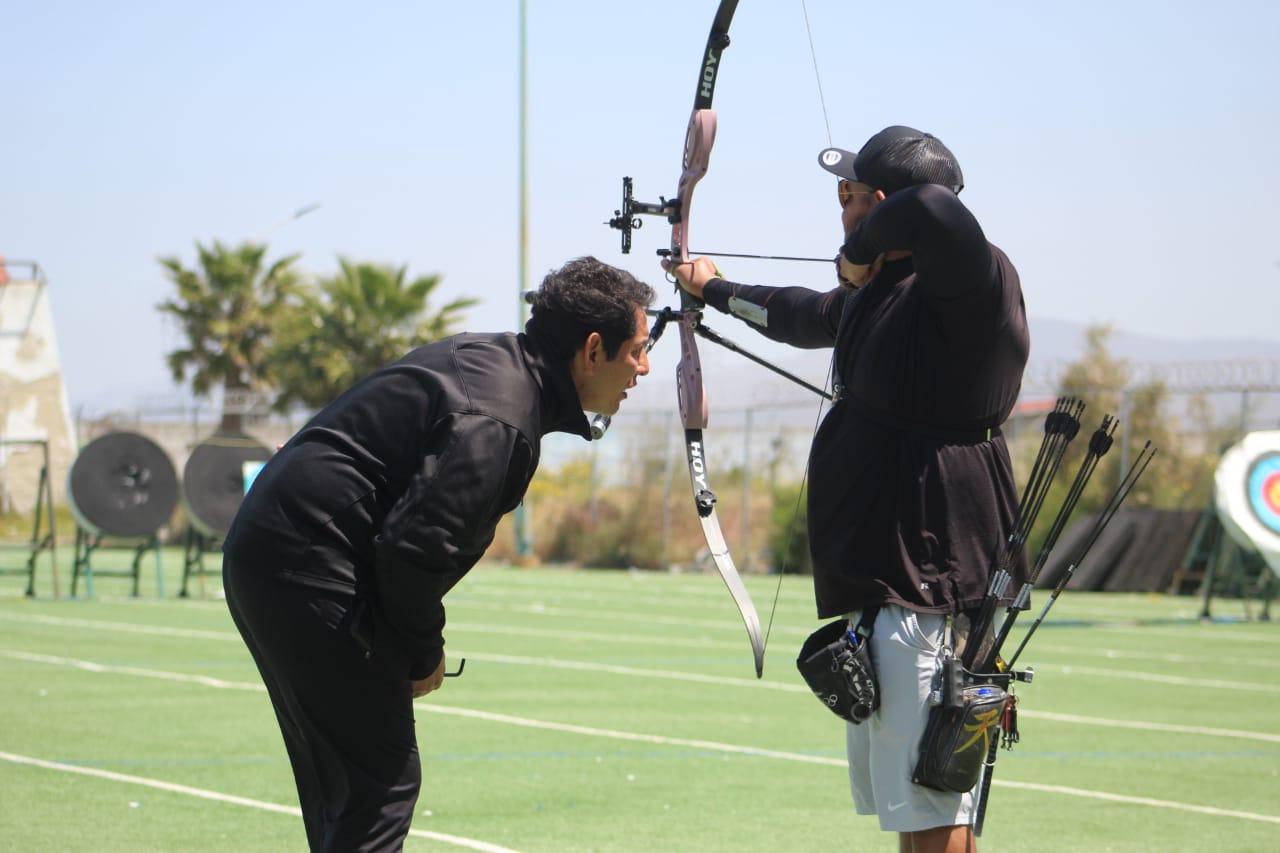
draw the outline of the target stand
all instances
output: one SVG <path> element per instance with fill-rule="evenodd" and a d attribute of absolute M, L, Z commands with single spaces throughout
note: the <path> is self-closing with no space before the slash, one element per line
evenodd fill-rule
<path fill-rule="evenodd" d="M 1204 602 L 1201 617 L 1208 618 L 1210 601 L 1216 587 L 1226 585 L 1228 592 L 1245 598 L 1246 618 L 1252 618 L 1248 606 L 1248 594 L 1253 594 L 1263 599 L 1260 620 L 1269 620 L 1271 602 L 1280 583 L 1280 431 L 1263 431 L 1246 434 L 1240 442 L 1225 452 L 1215 473 L 1214 503 L 1223 533 L 1218 559 L 1209 565 L 1204 585 Z"/>
<path fill-rule="evenodd" d="M 48 441 L 43 439 L 0 439 L 0 461 L 7 458 L 9 447 L 38 447 L 41 454 L 41 461 L 31 535 L 26 543 L 0 543 L 0 552 L 25 552 L 25 562 L 21 565 L 0 565 L 0 575 L 27 575 L 26 597 L 35 597 L 35 576 L 39 557 L 47 551 L 50 556 L 50 568 L 55 599 L 60 597 L 56 544 L 56 527 L 54 515 L 52 486 L 50 478 L 49 449 Z"/>
<path fill-rule="evenodd" d="M 95 576 L 131 578 L 131 595 L 137 597 L 140 592 L 141 562 L 149 551 L 155 554 L 157 595 L 163 595 L 163 573 L 158 532 L 170 520 L 179 498 L 176 470 L 163 449 L 147 437 L 135 433 L 115 432 L 101 436 L 85 446 L 73 464 L 69 475 L 68 500 L 77 525 L 71 595 L 76 596 L 79 579 L 84 576 L 86 596 L 93 597 Z M 129 569 L 102 569 L 93 567 L 93 556 L 108 542 L 125 542 L 124 548 L 111 544 L 113 550 L 132 549 L 133 557 Z"/>
<path fill-rule="evenodd" d="M 1173 594 L 1198 594 L 1202 600 L 1199 619 L 1212 620 L 1212 602 L 1214 597 L 1238 598 L 1242 601 L 1246 620 L 1253 620 L 1250 598 L 1261 601 L 1260 621 L 1269 621 L 1271 603 L 1276 593 L 1276 579 L 1259 552 L 1232 539 L 1220 522 L 1214 507 L 1210 506 L 1201 515 L 1190 543 L 1169 590 Z"/>
<path fill-rule="evenodd" d="M 253 479 L 271 454 L 270 449 L 251 437 L 241 434 L 215 434 L 194 448 L 184 467 L 182 488 L 183 502 L 188 522 L 184 553 L 184 566 L 180 597 L 189 597 L 191 579 L 196 577 L 202 598 L 206 593 L 206 569 L 204 557 L 207 552 L 215 551 L 226 534 Z"/>

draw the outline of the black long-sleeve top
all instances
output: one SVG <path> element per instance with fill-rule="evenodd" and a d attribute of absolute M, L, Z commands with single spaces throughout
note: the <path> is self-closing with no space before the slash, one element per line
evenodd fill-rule
<path fill-rule="evenodd" d="M 1015 522 L 1017 493 L 1007 448 L 999 429 L 1016 401 L 1030 345 L 1019 278 L 1007 255 L 988 242 L 977 220 L 949 189 L 926 184 L 894 193 L 877 206 L 848 239 L 841 252 L 853 263 L 870 264 L 883 253 L 905 249 L 911 257 L 886 263 L 870 284 L 858 291 L 748 286 L 719 279 L 708 282 L 704 296 L 710 306 L 729 312 L 731 297 L 765 308 L 767 320 L 752 327 L 773 339 L 808 349 L 834 345 L 834 366 L 844 388 L 815 435 L 809 458 L 809 530 L 819 617 L 828 618 L 873 604 L 896 603 L 921 612 L 957 612 L 977 605 L 985 593 L 990 567 Z"/>
<path fill-rule="evenodd" d="M 366 378 L 321 411 L 266 464 L 244 500 L 222 547 L 230 560 L 287 581 L 356 595 L 375 611 L 374 631 L 390 628 L 392 638 L 375 637 L 376 645 L 408 663 L 408 676 L 421 679 L 435 669 L 443 650 L 444 595 L 478 561 L 492 540 L 498 519 L 520 503 L 537 466 L 542 435 L 561 430 L 590 438 L 589 426 L 566 364 L 549 364 L 536 340 L 525 334 L 464 334 L 422 347 Z"/>

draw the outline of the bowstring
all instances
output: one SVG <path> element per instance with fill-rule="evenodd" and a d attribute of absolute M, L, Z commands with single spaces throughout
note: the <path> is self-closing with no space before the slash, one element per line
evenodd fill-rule
<path fill-rule="evenodd" d="M 807 454 L 801 482 L 792 516 L 788 526 L 787 541 L 783 565 L 779 569 L 779 579 L 777 584 L 762 648 L 767 650 L 768 643 L 779 599 L 782 582 L 788 567 L 787 562 L 791 557 L 796 529 L 796 522 L 800 505 L 805 496 L 810 454 Z M 815 435 L 823 414 L 823 408 L 826 403 L 826 399 L 820 398 L 817 412 L 811 432 L 811 441 Z M 823 388 L 827 390 L 830 386 L 834 376 L 835 350 L 833 343 L 833 351 Z M 837 331 L 837 342 L 839 337 L 839 325 Z M 851 297 L 846 293 L 846 299 Z"/>
<path fill-rule="evenodd" d="M 816 83 L 828 141 L 828 147 L 833 147 L 832 135 L 821 80 L 814 42 L 805 0 L 801 0 L 802 9 L 806 32 L 810 49 L 812 64 L 814 70 Z"/>
<path fill-rule="evenodd" d="M 806 462 L 792 517 L 788 525 L 787 542 L 783 565 L 779 569 L 779 577 L 762 647 L 767 650 L 768 643 L 779 599 L 783 579 L 786 573 L 794 544 L 796 522 L 800 505 L 805 496 L 805 491 L 811 453 L 806 455 Z M 818 61 L 805 0 L 800 0 L 816 83 L 829 147 L 833 147 L 833 139 L 822 86 Z M 841 310 L 841 321 L 837 326 L 836 338 L 823 387 L 825 391 L 829 388 L 834 377 L 835 355 L 835 344 L 838 343 L 845 312 Z M 821 421 L 825 400 L 820 397 L 811 436 L 816 438 L 816 431 Z M 852 294 L 845 294 L 845 300 L 851 298 Z"/>

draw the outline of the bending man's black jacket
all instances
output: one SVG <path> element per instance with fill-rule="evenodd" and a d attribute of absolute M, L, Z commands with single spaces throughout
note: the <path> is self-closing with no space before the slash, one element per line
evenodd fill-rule
<path fill-rule="evenodd" d="M 998 430 L 1015 404 L 1030 345 L 1018 275 L 1004 252 L 988 243 L 978 222 L 949 189 L 928 184 L 899 191 L 878 205 L 849 238 L 841 252 L 852 262 L 866 265 L 887 251 L 910 250 L 911 258 L 886 263 L 872 282 L 858 291 L 747 286 L 717 279 L 706 285 L 705 301 L 720 310 L 731 311 L 730 297 L 767 308 L 766 326 L 752 326 L 770 338 L 805 348 L 835 346 L 834 364 L 845 398 L 834 404 L 816 433 L 809 459 L 809 529 L 819 616 L 826 619 L 874 604 L 896 603 L 920 612 L 958 612 L 977 605 L 985 593 L 990 567 L 1015 523 L 1017 493 L 1007 448 Z"/>
<path fill-rule="evenodd" d="M 477 562 L 491 542 L 499 518 L 519 505 L 537 466 L 542 435 L 562 430 L 590 438 L 589 426 L 567 366 L 547 364 L 536 341 L 523 334 L 465 334 L 419 348 L 360 382 L 316 415 L 266 464 L 246 496 L 222 547 L 229 560 L 290 582 L 357 595 L 374 614 L 375 649 L 386 649 L 388 628 L 392 636 L 391 654 L 407 663 L 408 676 L 420 679 L 436 669 L 443 649 L 444 595 Z"/>

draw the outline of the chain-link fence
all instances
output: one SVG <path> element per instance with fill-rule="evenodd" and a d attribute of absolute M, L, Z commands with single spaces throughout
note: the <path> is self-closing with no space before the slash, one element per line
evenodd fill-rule
<path fill-rule="evenodd" d="M 684 441 L 678 413 L 672 409 L 623 410 L 602 441 L 587 443 L 574 436 L 552 434 L 544 440 L 541 464 L 528 499 L 534 551 L 539 559 L 602 566 L 694 569 L 706 564 L 705 545 L 692 504 Z M 805 514 L 801 491 L 809 448 L 821 411 L 812 398 L 801 398 L 712 410 L 703 448 L 721 526 L 739 567 L 748 572 L 802 569 Z M 1134 410 L 1148 400 L 1134 390 L 1159 380 L 1165 393 L 1158 419 L 1182 453 L 1216 455 L 1223 445 L 1252 430 L 1280 428 L 1280 362 L 1133 366 L 1133 382 L 1114 398 L 1121 424 L 1114 467 L 1120 471 L 1145 436 L 1127 433 L 1129 423 L 1144 422 Z M 81 409 L 75 420 L 80 445 L 105 432 L 120 429 L 145 433 L 167 450 L 179 471 L 195 445 L 214 432 L 224 409 L 210 405 L 143 402 L 129 409 L 98 413 Z M 1062 367 L 1034 365 L 1028 371 L 1023 396 L 1005 429 L 1018 478 L 1024 476 L 1041 438 L 1043 419 L 1061 385 Z M 261 399 L 229 400 L 243 414 L 246 432 L 271 448 L 283 442 L 306 421 L 306 413 L 272 414 Z M 514 534 L 508 518 L 500 527 L 489 556 L 500 559 L 514 557 Z M 1086 416 L 1085 427 L 1090 430 L 1101 411 Z M 1186 482 L 1163 485 L 1186 490 Z"/>

